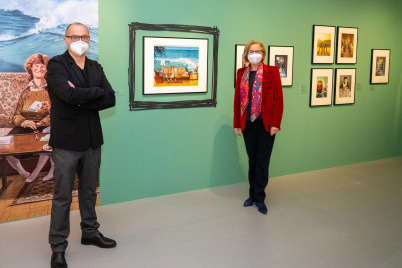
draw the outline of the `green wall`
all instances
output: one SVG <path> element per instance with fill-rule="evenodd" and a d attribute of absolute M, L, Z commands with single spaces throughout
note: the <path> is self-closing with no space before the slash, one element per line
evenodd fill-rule
<path fill-rule="evenodd" d="M 402 157 L 402 75 L 400 76 L 399 87 L 396 96 L 396 111 L 395 124 L 400 127 L 395 129 L 395 136 L 396 148 L 398 148 L 398 144 L 397 142 L 399 136 L 399 142 L 400 154 Z M 402 19 L 400 19 L 400 25 L 402 25 Z M 400 38 L 400 43 L 402 43 L 402 38 Z M 401 59 L 401 55 L 399 59 L 400 61 Z M 398 115 L 398 111 L 399 109 L 399 113 Z"/>
<path fill-rule="evenodd" d="M 399 136 L 399 142 L 400 154 L 402 157 L 402 76 L 401 72 L 402 73 L 401 69 L 396 70 L 399 74 L 399 88 L 396 95 L 396 115 L 395 119 L 396 125 L 399 125 L 399 131 L 395 129 L 395 140 L 397 141 Z M 397 39 L 396 43 L 400 45 L 396 47 L 399 51 L 398 55 L 394 58 L 393 56 L 393 61 L 398 61 L 399 65 L 399 67 L 402 66 L 401 59 L 402 61 L 401 50 L 402 38 L 402 34 L 401 30 L 396 29 L 397 34 L 396 39 Z M 396 27 L 400 27 L 402 24 L 402 16 L 398 16 L 400 17 L 396 17 L 394 22 L 391 21 L 390 23 L 394 23 Z M 402 3 L 399 3 L 399 8 L 397 4 L 395 7 L 400 9 L 402 5 Z M 398 144 L 396 142 L 396 148 L 398 148 Z M 398 111 L 399 109 L 399 113 L 398 115 Z"/>
<path fill-rule="evenodd" d="M 99 0 L 100 61 L 117 95 L 117 106 L 101 113 L 105 139 L 101 171 L 101 204 L 108 204 L 247 181 L 247 157 L 242 138 L 237 138 L 233 135 L 232 126 L 234 59 L 234 44 L 243 44 L 252 39 L 260 40 L 267 45 L 290 45 L 295 47 L 293 87 L 283 88 L 285 107 L 281 132 L 277 136 L 272 158 L 270 172 L 271 177 L 397 156 L 402 154 L 402 120 L 401 87 L 402 81 L 401 22 L 400 13 L 402 5 L 398 0 L 371 1 L 297 1 L 275 1 L 261 0 L 249 2 L 236 0 L 228 1 L 211 0 L 192 2 L 179 0 L 165 1 L 119 0 L 113 1 Z M 128 95 L 129 27 L 130 22 L 140 22 L 156 24 L 180 24 L 210 26 L 217 26 L 220 31 L 217 102 L 217 108 L 205 108 L 139 111 L 130 112 Z M 311 65 L 312 24 L 354 27 L 359 27 L 357 65 Z M 356 104 L 350 105 L 309 108 L 310 70 L 312 68 L 357 68 L 357 79 Z M 385 85 L 369 85 L 371 48 L 391 49 L 390 83 Z M 146 96 L 150 100 L 177 100 L 181 96 Z M 137 76 L 136 86 L 140 94 L 142 87 L 141 76 Z M 158 32 L 148 32 L 143 35 L 161 36 Z M 137 59 L 137 66 L 142 66 L 140 55 Z M 137 49 L 143 43 L 139 39 Z M 136 71 L 140 75 L 142 71 L 139 67 Z M 308 91 L 300 90 L 305 85 Z M 244 198 L 248 194 L 244 188 Z"/>

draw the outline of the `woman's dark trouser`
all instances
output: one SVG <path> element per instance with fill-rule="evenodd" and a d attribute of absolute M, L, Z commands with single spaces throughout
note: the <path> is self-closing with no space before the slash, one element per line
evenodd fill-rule
<path fill-rule="evenodd" d="M 246 126 L 243 133 L 246 149 L 249 159 L 249 170 L 248 177 L 250 186 L 249 193 L 250 197 L 252 197 L 255 202 L 264 202 L 266 194 L 265 193 L 265 189 L 268 183 L 268 173 L 269 165 L 272 149 L 274 144 L 275 136 L 271 136 L 269 132 L 266 131 L 262 121 L 262 119 L 257 119 L 253 122 L 249 121 L 246 122 Z"/>

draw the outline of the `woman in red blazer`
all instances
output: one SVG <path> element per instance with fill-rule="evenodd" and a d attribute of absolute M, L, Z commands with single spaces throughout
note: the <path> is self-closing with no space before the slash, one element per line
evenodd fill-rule
<path fill-rule="evenodd" d="M 246 149 L 249 159 L 249 171 L 248 175 L 250 187 L 249 190 L 249 197 L 244 203 L 245 207 L 251 206 L 255 203 L 259 211 L 264 214 L 267 214 L 267 208 L 264 202 L 265 198 L 265 188 L 268 183 L 268 169 L 272 150 L 275 138 L 275 134 L 279 131 L 283 112 L 283 98 L 281 81 L 278 67 L 265 65 L 263 61 L 266 55 L 266 50 L 264 44 L 256 40 L 252 40 L 246 45 L 243 55 L 243 61 L 250 63 L 246 68 L 240 68 L 237 72 L 237 76 L 234 103 L 234 117 L 233 121 L 234 133 L 239 136 L 243 133 Z"/>

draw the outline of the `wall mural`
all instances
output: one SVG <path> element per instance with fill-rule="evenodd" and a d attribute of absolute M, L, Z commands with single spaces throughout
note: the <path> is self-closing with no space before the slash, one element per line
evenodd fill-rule
<path fill-rule="evenodd" d="M 50 214 L 51 202 L 54 187 L 52 155 L 47 146 L 48 135 L 51 125 L 48 107 L 51 107 L 46 89 L 45 75 L 47 62 L 51 57 L 64 53 L 66 47 L 63 39 L 66 27 L 72 22 L 80 22 L 88 26 L 91 38 L 90 47 L 87 56 L 92 59 L 98 60 L 98 0 L 92 0 L 39 0 L 35 1 L 21 0 L 1 1 L 0 7 L 0 153 L 1 159 L 0 222 L 8 221 Z M 7 136 L 13 136 L 12 144 L 1 144 L 2 142 L 7 143 Z M 73 195 L 77 196 L 77 185 L 74 185 Z M 72 208 L 77 209 L 78 205 L 73 202 Z M 21 213 L 23 205 L 25 213 Z"/>

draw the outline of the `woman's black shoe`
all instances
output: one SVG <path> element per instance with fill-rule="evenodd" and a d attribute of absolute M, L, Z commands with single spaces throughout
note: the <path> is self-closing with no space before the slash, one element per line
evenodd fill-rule
<path fill-rule="evenodd" d="M 245 201 L 243 205 L 244 207 L 248 207 L 253 205 L 254 201 L 253 201 L 252 197 L 250 197 L 246 200 Z"/>

